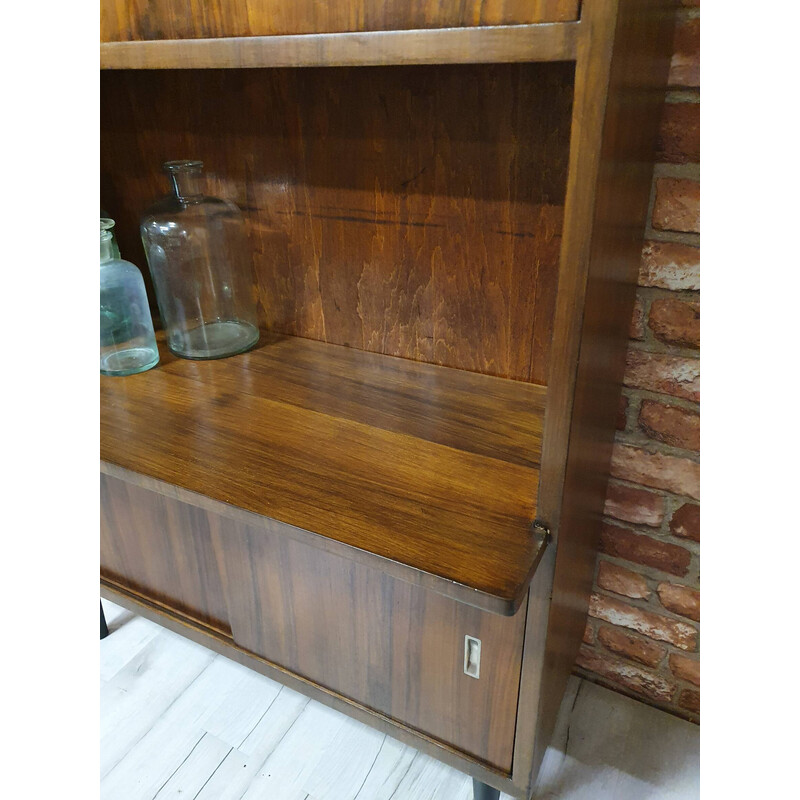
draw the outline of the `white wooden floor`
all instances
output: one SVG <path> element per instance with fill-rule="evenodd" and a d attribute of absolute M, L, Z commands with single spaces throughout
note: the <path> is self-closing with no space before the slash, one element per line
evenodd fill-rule
<path fill-rule="evenodd" d="M 105 600 L 104 607 L 111 635 L 101 642 L 101 797 L 105 800 L 341 800 L 471 800 L 471 778 L 243 667 L 186 640 Z M 699 728 L 588 682 L 572 678 L 553 745 L 546 754 L 536 800 L 673 800 L 699 797 Z"/>

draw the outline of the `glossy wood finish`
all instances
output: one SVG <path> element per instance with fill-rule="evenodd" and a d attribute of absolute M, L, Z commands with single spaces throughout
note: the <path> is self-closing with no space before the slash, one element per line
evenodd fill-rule
<path fill-rule="evenodd" d="M 569 266 L 562 271 L 552 348 L 565 357 L 551 362 L 539 512 L 552 526 L 557 545 L 545 652 L 538 687 L 528 695 L 523 677 L 522 703 L 538 698 L 533 738 L 524 730 L 517 734 L 532 742 L 529 791 L 552 732 L 561 698 L 582 637 L 591 588 L 621 385 L 651 183 L 656 137 L 671 50 L 675 3 L 670 0 L 596 0 L 584 3 L 577 72 L 562 263 Z M 528 769 L 528 761 L 515 763 L 515 783 L 525 778 L 517 770 Z"/>
<path fill-rule="evenodd" d="M 114 41 L 100 44 L 101 69 L 161 69 L 366 66 L 382 65 L 496 63 L 575 60 L 579 22 L 445 29 L 383 31 L 367 33 L 344 33 L 192 39 L 165 39 L 146 41 Z"/>
<path fill-rule="evenodd" d="M 316 144 L 336 154 L 337 160 L 370 160 L 377 141 L 395 163 L 372 168 L 368 177 L 381 176 L 380 192 L 366 182 L 358 166 L 359 180 L 330 179 L 331 172 L 318 168 L 312 181 L 305 165 L 292 154 L 280 156 L 285 161 L 301 164 L 303 170 L 292 172 L 292 180 L 321 191 L 310 206 L 305 197 L 296 192 L 291 208 L 255 204 L 262 228 L 253 234 L 257 249 L 271 252 L 264 230 L 275 231 L 274 209 L 299 212 L 300 227 L 277 226 L 291 243 L 309 241 L 322 250 L 305 250 L 300 269 L 292 268 L 279 272 L 284 285 L 280 290 L 261 286 L 261 295 L 266 307 L 279 309 L 278 318 L 309 327 L 276 327 L 273 319 L 268 322 L 278 330 L 289 330 L 320 338 L 327 337 L 327 317 L 333 318 L 337 334 L 348 331 L 340 340 L 371 350 L 373 341 L 380 341 L 379 352 L 392 352 L 392 348 L 407 347 L 413 339 L 412 348 L 395 352 L 412 358 L 430 360 L 429 352 L 438 353 L 435 345 L 430 352 L 416 344 L 425 339 L 418 332 L 436 316 L 437 304 L 420 304 L 418 316 L 399 317 L 395 311 L 397 298 L 407 299 L 409 284 L 405 277 L 399 284 L 394 271 L 380 272 L 385 291 L 374 293 L 376 318 L 385 313 L 389 322 L 387 330 L 361 325 L 362 306 L 358 306 L 359 328 L 347 328 L 353 318 L 340 301 L 364 275 L 363 265 L 380 262 L 385 252 L 416 276 L 422 269 L 420 262 L 409 262 L 403 254 L 407 242 L 413 243 L 416 252 L 436 235 L 436 228 L 427 229 L 429 221 L 450 225 L 448 216 L 430 216 L 430 211 L 440 214 L 439 198 L 444 197 L 467 223 L 463 226 L 465 249 L 447 251 L 442 263 L 459 267 L 451 273 L 451 294 L 445 296 L 459 309 L 455 317 L 445 315 L 447 331 L 459 331 L 445 348 L 451 366 L 548 384 L 539 491 L 536 496 L 536 514 L 552 527 L 557 548 L 547 548 L 535 573 L 527 596 L 524 644 L 511 775 L 510 779 L 476 760 L 465 759 L 469 772 L 480 780 L 522 798 L 529 798 L 538 767 L 552 730 L 557 708 L 582 635 L 596 550 L 596 533 L 602 506 L 620 384 L 642 233 L 646 212 L 655 131 L 666 75 L 674 2 L 652 2 L 645 0 L 584 0 L 580 23 L 573 23 L 578 44 L 569 57 L 575 59 L 576 64 L 548 64 L 483 68 L 453 66 L 453 83 L 447 84 L 446 73 L 433 68 L 427 79 L 449 86 L 454 103 L 416 106 L 400 93 L 391 94 L 390 110 L 405 105 L 414 120 L 428 120 L 422 125 L 397 124 L 390 115 L 381 126 L 384 135 L 374 136 L 375 128 L 360 127 L 371 132 L 370 137 L 351 137 L 360 144 L 358 150 L 337 149 L 337 142 L 347 141 L 344 128 L 336 126 L 336 114 L 326 111 L 321 117 L 305 114 L 302 97 L 283 88 L 283 93 L 293 101 L 281 109 L 284 116 L 295 108 L 295 128 L 289 132 L 296 150 L 299 146 L 305 159 Z M 559 241 L 560 267 L 544 285 L 509 278 L 507 258 L 494 261 L 501 241 L 486 232 L 504 230 L 531 234 L 539 249 L 559 236 L 542 236 L 542 209 L 547 206 L 563 209 L 563 240 Z M 511 164 L 517 171 L 520 155 L 527 150 L 529 167 L 515 172 L 513 178 L 504 178 L 505 191 L 487 190 L 496 184 L 477 167 L 463 184 L 451 169 L 435 173 L 434 190 L 428 193 L 432 208 L 417 207 L 416 180 L 431 180 L 429 173 L 396 168 L 413 163 L 418 171 L 426 164 L 414 154 L 397 157 L 398 151 L 383 146 L 393 139 L 405 139 L 405 154 L 427 147 L 448 165 L 463 164 L 486 162 L 495 177 Z M 512 295 L 523 307 L 532 302 L 544 349 L 537 356 L 531 346 L 531 366 L 527 375 L 518 369 L 525 357 L 516 360 L 502 341 L 512 342 L 513 349 L 526 341 L 513 310 Z M 521 84 L 546 86 L 555 105 L 573 99 L 574 80 L 574 104 L 570 110 L 561 105 L 557 125 L 543 124 L 538 127 L 519 109 L 537 108 L 536 114 L 546 113 L 548 102 L 543 98 L 540 106 L 515 104 L 525 90 Z M 374 229 L 369 250 L 359 239 L 356 226 L 365 224 L 364 219 L 330 220 L 324 205 L 348 211 L 339 216 L 357 217 L 367 209 Z M 343 256 L 331 273 L 341 269 L 347 280 L 330 282 L 317 253 L 335 252 L 337 236 Z M 495 78 L 480 82 L 480 100 L 470 100 L 470 93 L 463 90 L 463 79 L 471 69 L 484 70 Z M 228 166 L 216 176 L 220 187 L 254 184 L 247 171 L 237 172 Z M 110 103 L 145 110 L 144 102 L 137 106 L 136 95 L 143 96 L 147 93 L 121 84 L 114 84 L 120 99 Z M 475 312 L 475 298 L 491 299 L 486 287 L 497 288 L 503 300 L 492 313 Z M 466 138 L 450 132 L 443 140 L 438 131 L 449 130 L 445 120 L 457 119 L 459 129 L 477 119 L 483 120 Z M 261 128 L 252 127 L 236 144 L 241 153 L 252 153 Z M 174 142 L 187 137 L 195 147 L 194 128 L 177 121 L 174 127 Z M 409 178 L 412 189 L 394 190 L 388 207 L 380 202 L 385 185 L 400 186 Z M 493 228 L 494 222 L 514 209 L 522 211 L 519 217 L 512 216 L 517 227 Z M 341 104 L 345 95 L 329 82 L 326 98 L 315 97 L 316 103 L 324 105 L 331 97 Z M 372 79 L 364 77 L 358 92 L 362 98 L 377 96 Z M 140 179 L 129 181 L 130 191 L 140 191 L 147 172 L 144 162 L 135 169 Z M 416 230 L 403 233 L 403 240 L 390 240 L 388 233 L 398 222 Z M 158 140 L 173 128 L 167 123 L 151 127 L 151 140 Z M 557 202 L 539 193 L 547 183 L 560 186 Z M 509 160 L 485 157 L 487 152 L 509 153 L 506 143 L 513 141 L 514 156 Z M 126 136 L 121 127 L 105 126 L 104 139 Z M 386 561 L 389 574 L 415 582 L 413 569 L 401 576 L 392 571 L 398 563 Z M 352 240 L 359 259 L 354 268 L 345 257 Z M 473 265 L 485 257 L 480 284 L 474 281 Z M 288 534 L 295 528 L 283 527 L 281 535 L 307 545 L 309 540 Z M 230 65 L 242 65 L 234 49 L 223 56 L 220 49 L 220 58 L 231 58 Z M 546 249 L 547 255 L 538 263 L 558 264 L 555 252 Z M 257 193 L 250 191 L 243 199 L 249 214 Z M 422 736 L 418 746 L 434 753 L 436 746 Z M 348 204 L 353 189 L 363 192 L 359 203 Z M 362 103 L 347 110 L 358 117 L 368 104 Z M 286 128 L 267 138 L 270 143 L 286 136 Z M 260 627 L 250 629 L 256 643 L 264 635 Z M 568 163 L 565 135 L 572 128 Z M 224 171 L 236 176 L 228 185 L 224 181 Z M 217 91 L 209 82 L 203 97 Z M 135 155 L 138 144 L 134 144 L 123 151 Z M 424 73 L 430 68 L 406 68 L 408 76 L 417 69 Z M 333 186 L 337 187 L 333 201 L 326 199 Z M 376 40 L 367 39 L 363 47 L 377 46 Z M 392 215 L 388 225 L 382 221 L 388 209 Z M 444 750 L 448 758 L 462 758 L 450 750 Z M 466 186 L 467 191 L 450 191 L 456 185 Z M 456 141 L 464 143 L 464 150 L 453 149 Z M 137 134 L 131 141 L 148 138 L 148 134 Z M 432 55 L 422 48 L 415 57 Z M 400 76 L 392 69 L 375 71 Z M 252 520 L 237 517 L 237 521 L 252 525 Z M 272 132 L 272 121 L 260 122 Z M 314 131 L 315 139 L 306 139 L 307 131 Z M 338 230 L 327 227 L 334 223 L 343 224 Z M 178 63 L 177 49 L 169 57 Z M 540 136 L 538 143 L 531 143 L 530 136 Z M 495 93 L 506 98 L 494 103 Z M 354 557 L 358 565 L 371 563 Z M 239 125 L 229 135 L 238 137 Z M 516 208 L 525 197 L 525 209 Z M 493 338 L 497 331 L 505 331 L 500 338 Z M 397 331 L 403 335 L 417 338 L 397 338 Z M 275 245 L 272 253 L 280 252 L 281 246 Z M 382 249 L 389 240 L 390 252 Z M 291 49 L 302 45 L 285 43 Z M 495 149 L 484 150 L 493 141 Z M 331 130 L 337 131 L 333 139 L 328 135 Z M 437 252 L 446 253 L 441 243 Z M 284 287 L 294 280 L 290 291 Z M 371 319 L 367 303 L 366 319 Z M 325 547 L 335 540 L 325 539 Z M 406 205 L 397 206 L 400 197 Z M 450 584 L 443 583 L 442 594 Z M 500 47 L 498 53 L 511 52 Z M 422 582 L 426 573 L 418 572 Z M 513 70 L 521 69 L 515 79 Z M 563 196 L 565 175 L 567 191 Z M 291 255 L 285 262 L 292 266 Z M 252 53 L 246 59 L 258 59 Z M 399 58 L 397 51 L 389 58 Z M 428 253 L 425 263 L 432 263 Z"/>
<path fill-rule="evenodd" d="M 199 509 L 183 504 L 109 476 L 100 474 L 101 516 L 101 576 L 146 595 L 223 633 L 230 633 L 227 606 L 223 591 L 217 557 L 213 549 L 207 515 Z"/>
<path fill-rule="evenodd" d="M 110 583 L 157 600 L 164 608 L 190 617 L 232 637 L 236 645 L 314 683 L 465 752 L 507 773 L 511 766 L 525 611 L 509 618 L 489 613 L 393 578 L 381 571 L 284 536 L 281 532 L 247 525 L 105 475 L 101 477 L 103 516 L 101 547 L 101 574 Z M 464 638 L 467 634 L 482 640 L 481 674 L 478 680 L 463 674 Z"/>
<path fill-rule="evenodd" d="M 233 638 L 237 645 L 314 682 L 468 753 L 506 772 L 511 768 L 525 611 L 508 618 L 489 613 L 393 578 L 381 571 L 271 532 L 215 516 L 210 523 L 218 553 L 222 554 L 223 583 L 226 587 Z M 480 676 L 477 680 L 463 673 L 465 635 L 479 638 L 482 642 Z"/>
<path fill-rule="evenodd" d="M 403 67 L 354 70 L 245 70 L 103 73 L 101 179 L 103 205 L 116 220 L 120 247 L 125 256 L 146 269 L 138 236 L 138 217 L 167 186 L 158 168 L 164 160 L 187 156 L 205 161 L 210 192 L 234 200 L 246 215 L 261 300 L 269 329 L 371 351 L 538 383 L 546 382 L 557 282 L 573 72 L 570 63 L 447 67 Z"/>
<path fill-rule="evenodd" d="M 429 576 L 428 585 L 489 610 L 510 615 L 519 606 L 543 548 L 541 538 L 530 526 L 535 517 L 541 425 L 546 393 L 542 387 L 384 357 L 292 337 L 266 337 L 254 352 L 224 360 L 194 363 L 164 353 L 158 369 L 124 379 L 101 378 L 101 459 L 108 463 L 325 538 L 370 554 L 378 565 L 386 560 L 401 565 L 415 583 L 415 572 Z"/>
<path fill-rule="evenodd" d="M 127 0 L 101 0 L 101 41 L 207 38 L 320 33 L 461 27 L 565 21 L 577 19 L 579 0 L 449 0 L 442 2 L 419 0 L 266 0 L 152 0 L 144 4 Z"/>

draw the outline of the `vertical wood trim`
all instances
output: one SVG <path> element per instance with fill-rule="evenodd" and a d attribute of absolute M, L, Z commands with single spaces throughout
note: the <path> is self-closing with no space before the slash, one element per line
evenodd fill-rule
<path fill-rule="evenodd" d="M 532 605 L 542 602 L 530 591 L 513 779 L 529 796 L 554 727 L 563 694 L 582 637 L 590 595 L 629 330 L 649 198 L 655 144 L 670 55 L 675 5 L 674 0 L 585 0 L 581 22 L 560 281 L 555 320 L 539 497 L 539 516 L 550 525 L 557 548 L 540 568 L 553 569 L 545 652 L 540 653 L 542 631 L 541 610 L 533 614 Z"/>
<path fill-rule="evenodd" d="M 536 719 L 541 688 L 551 591 L 556 553 L 555 548 L 549 548 L 535 574 L 529 591 L 517 714 L 517 722 L 512 769 L 512 779 L 516 787 L 527 796 L 531 784 L 534 754 Z"/>
<path fill-rule="evenodd" d="M 549 398 L 545 416 L 538 516 L 549 525 L 556 545 L 573 402 L 587 277 L 595 194 L 600 161 L 600 147 L 605 110 L 618 0 L 584 0 L 578 42 L 565 213 L 560 261 L 560 271 L 548 383 Z M 549 548 L 529 593 L 512 776 L 514 783 L 529 797 L 543 751 L 537 740 L 542 727 L 538 718 L 546 655 L 557 644 L 548 640 L 545 646 L 558 546 Z"/>
<path fill-rule="evenodd" d="M 548 382 L 549 392 L 545 421 L 540 485 L 545 492 L 540 491 L 539 516 L 549 524 L 557 542 L 563 479 L 565 473 L 584 309 L 601 147 L 618 0 L 585 0 L 582 13 L 576 70 L 564 227 L 560 259 L 560 272 Z"/>

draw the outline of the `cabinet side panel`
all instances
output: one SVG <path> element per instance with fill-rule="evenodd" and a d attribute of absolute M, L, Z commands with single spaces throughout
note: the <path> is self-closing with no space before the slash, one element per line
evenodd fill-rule
<path fill-rule="evenodd" d="M 441 3 L 424 0 L 287 0 L 157 0 L 143 3 L 132 0 L 101 0 L 101 41 L 153 40 L 264 35 L 299 34 L 438 28 L 567 21 L 577 19 L 579 0 L 447 0 Z"/>
<path fill-rule="evenodd" d="M 557 322 L 554 349 L 571 340 L 577 343 L 571 368 L 551 367 L 551 392 L 569 397 L 568 440 L 561 443 L 567 458 L 561 466 L 563 482 L 557 481 L 559 468 L 543 467 L 541 493 L 557 535 L 557 552 L 541 692 L 534 744 L 533 776 L 537 770 L 553 730 L 565 686 L 583 635 L 596 557 L 597 545 L 624 368 L 626 348 L 647 213 L 657 130 L 667 77 L 674 20 L 674 3 L 640 0 L 600 0 L 586 5 L 584 34 L 596 31 L 600 42 L 580 53 L 576 83 L 576 114 L 592 119 L 590 108 L 601 109 L 605 86 L 592 85 L 593 60 L 581 62 L 591 52 L 601 75 L 607 46 L 613 46 L 604 115 L 577 136 L 577 146 L 588 153 L 585 173 L 575 176 L 575 191 L 594 198 L 584 230 L 578 230 L 579 215 L 570 223 L 569 190 L 564 250 L 588 257 L 574 266 L 580 276 L 573 282 L 572 306 L 584 310 L 570 333 Z M 553 462 L 552 453 L 542 458 Z"/>
<path fill-rule="evenodd" d="M 174 501 L 116 478 L 101 474 L 101 575 L 117 584 L 131 589 L 190 616 L 223 632 L 229 632 L 228 615 L 216 556 L 211 539 L 208 517 L 204 510 Z"/>
<path fill-rule="evenodd" d="M 268 531 L 217 517 L 212 519 L 212 533 L 218 551 L 224 554 L 223 576 L 231 614 L 232 636 L 238 646 L 507 772 L 511 767 L 525 612 L 507 618 L 482 611 L 393 578 L 384 573 Z M 466 635 L 482 640 L 479 679 L 463 674 Z"/>

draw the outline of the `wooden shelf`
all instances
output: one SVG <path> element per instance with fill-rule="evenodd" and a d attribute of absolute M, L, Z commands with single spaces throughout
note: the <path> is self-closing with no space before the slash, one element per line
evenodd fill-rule
<path fill-rule="evenodd" d="M 363 66 L 401 64 L 444 64 L 549 61 L 567 61 L 576 59 L 579 22 L 554 23 L 456 28 L 316 34 L 111 42 L 101 43 L 101 69 L 157 69 Z"/>
<path fill-rule="evenodd" d="M 489 611 L 511 615 L 519 606 L 546 544 L 531 525 L 535 517 L 546 388 L 297 338 L 264 335 L 253 352 L 219 361 L 197 362 L 174 358 L 160 341 L 162 360 L 156 370 L 122 379 L 101 377 L 101 470 L 209 510 L 269 526 L 282 523 L 290 534 Z"/>

